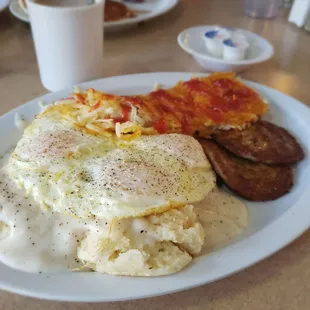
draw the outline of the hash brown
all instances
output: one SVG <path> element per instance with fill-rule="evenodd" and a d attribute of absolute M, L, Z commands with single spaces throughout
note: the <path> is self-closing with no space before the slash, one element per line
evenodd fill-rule
<path fill-rule="evenodd" d="M 260 116 L 264 115 L 267 111 L 268 107 L 259 94 L 244 84 L 231 73 L 214 73 L 206 77 L 198 78 L 192 78 L 191 80 L 177 83 L 174 87 L 167 89 L 159 89 L 148 94 L 134 97 L 127 97 L 126 100 L 138 108 L 138 113 L 146 122 L 150 121 L 150 125 L 159 133 L 173 132 L 192 135 L 198 131 L 201 137 L 207 137 L 215 129 L 243 128 L 250 123 L 257 121 Z"/>
<path fill-rule="evenodd" d="M 127 123 L 139 126 L 142 134 L 149 134 L 180 133 L 190 135 L 197 135 L 204 138 L 209 137 L 212 132 L 217 129 L 243 128 L 256 121 L 268 111 L 268 107 L 259 94 L 236 78 L 233 73 L 214 73 L 206 77 L 194 78 L 187 81 L 181 81 L 169 89 L 158 89 L 144 95 L 122 96 L 100 92 L 91 88 L 83 92 L 77 90 L 71 97 L 58 101 L 56 106 L 53 106 L 46 111 L 58 110 L 62 116 L 78 125 L 81 130 L 92 129 L 89 133 L 100 134 L 111 136 L 116 130 L 116 125 L 125 127 Z M 126 134 L 126 139 L 134 138 L 136 135 L 128 132 Z M 110 124 L 104 123 L 110 121 Z"/>

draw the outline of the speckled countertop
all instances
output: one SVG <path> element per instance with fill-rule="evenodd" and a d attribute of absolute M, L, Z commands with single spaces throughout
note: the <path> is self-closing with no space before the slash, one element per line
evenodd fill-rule
<path fill-rule="evenodd" d="M 310 35 L 287 22 L 287 12 L 283 11 L 277 19 L 268 21 L 251 19 L 243 15 L 241 0 L 182 0 L 176 9 L 162 17 L 135 28 L 119 33 L 105 35 L 105 76 L 158 71 L 185 71 L 196 72 L 201 70 L 194 60 L 180 49 L 176 42 L 177 34 L 186 27 L 203 24 L 220 24 L 248 29 L 261 35 L 273 42 L 275 49 L 275 57 L 270 61 L 252 69 L 241 76 L 244 78 L 265 84 L 288 94 L 310 105 L 309 63 L 310 55 Z M 0 291 L 0 309 L 45 310 L 52 309 L 67 310 L 124 309 L 128 310 L 161 309 L 223 310 L 246 309 L 261 310 L 292 309 L 297 310 L 310 309 L 310 230 L 290 245 L 271 257 L 244 271 L 238 273 L 228 278 L 196 289 L 161 297 L 128 302 L 99 304 L 75 304 L 36 300 Z M 8 11 L 0 12 L 0 91 L 1 97 L 0 110 L 1 114 L 46 92 L 40 82 L 29 26 L 15 19 Z"/>

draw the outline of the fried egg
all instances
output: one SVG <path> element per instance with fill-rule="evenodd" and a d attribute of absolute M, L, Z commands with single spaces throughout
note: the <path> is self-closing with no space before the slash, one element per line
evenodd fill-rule
<path fill-rule="evenodd" d="M 64 119 L 58 118 L 47 113 L 37 118 L 25 131 L 10 159 L 8 167 L 10 176 L 34 198 L 44 209 L 51 209 L 66 214 L 70 214 L 80 218 L 87 218 L 96 217 L 109 219 L 135 217 L 161 213 L 171 209 L 200 201 L 215 187 L 215 177 L 210 165 L 200 145 L 194 138 L 184 135 L 172 134 L 153 136 L 143 136 L 131 141 L 125 141 L 89 134 L 75 128 L 73 124 Z"/>

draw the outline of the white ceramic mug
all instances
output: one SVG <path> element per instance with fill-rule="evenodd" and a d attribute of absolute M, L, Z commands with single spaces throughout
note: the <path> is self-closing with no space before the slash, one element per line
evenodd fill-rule
<path fill-rule="evenodd" d="M 67 7 L 56 7 L 39 4 L 32 0 L 27 0 L 33 36 L 42 84 L 49 90 L 55 91 L 72 86 L 78 83 L 101 77 L 103 68 L 103 46 L 104 4 L 105 0 L 96 0 L 91 5 Z"/>

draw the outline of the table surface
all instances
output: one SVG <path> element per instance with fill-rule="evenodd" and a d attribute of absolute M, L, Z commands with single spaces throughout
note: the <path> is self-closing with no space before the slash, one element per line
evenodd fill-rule
<path fill-rule="evenodd" d="M 309 63 L 310 53 L 310 35 L 287 22 L 287 11 L 283 9 L 276 20 L 260 20 L 248 18 L 243 15 L 241 0 L 182 0 L 175 9 L 164 16 L 129 30 L 105 35 L 105 64 L 104 77 L 143 72 L 166 71 L 179 71 L 198 72 L 202 70 L 195 61 L 178 47 L 176 40 L 178 33 L 187 27 L 204 24 L 219 24 L 247 29 L 256 33 L 271 41 L 275 48 L 275 55 L 273 59 L 242 74 L 244 78 L 268 85 L 298 99 L 306 104 L 310 105 Z M 73 304 L 61 302 L 42 301 L 24 297 L 5 292 L 0 292 L 0 309 L 32 309 L 88 310 L 95 309 L 149 309 L 210 309 L 224 310 L 239 309 L 271 310 L 280 309 L 310 309 L 310 231 L 308 231 L 297 240 L 271 257 L 246 270 L 218 282 L 187 291 L 156 298 L 128 302 L 101 304 Z M 46 92 L 41 85 L 29 26 L 11 16 L 9 11 L 0 13 L 0 90 L 1 98 L 0 115 Z"/>

